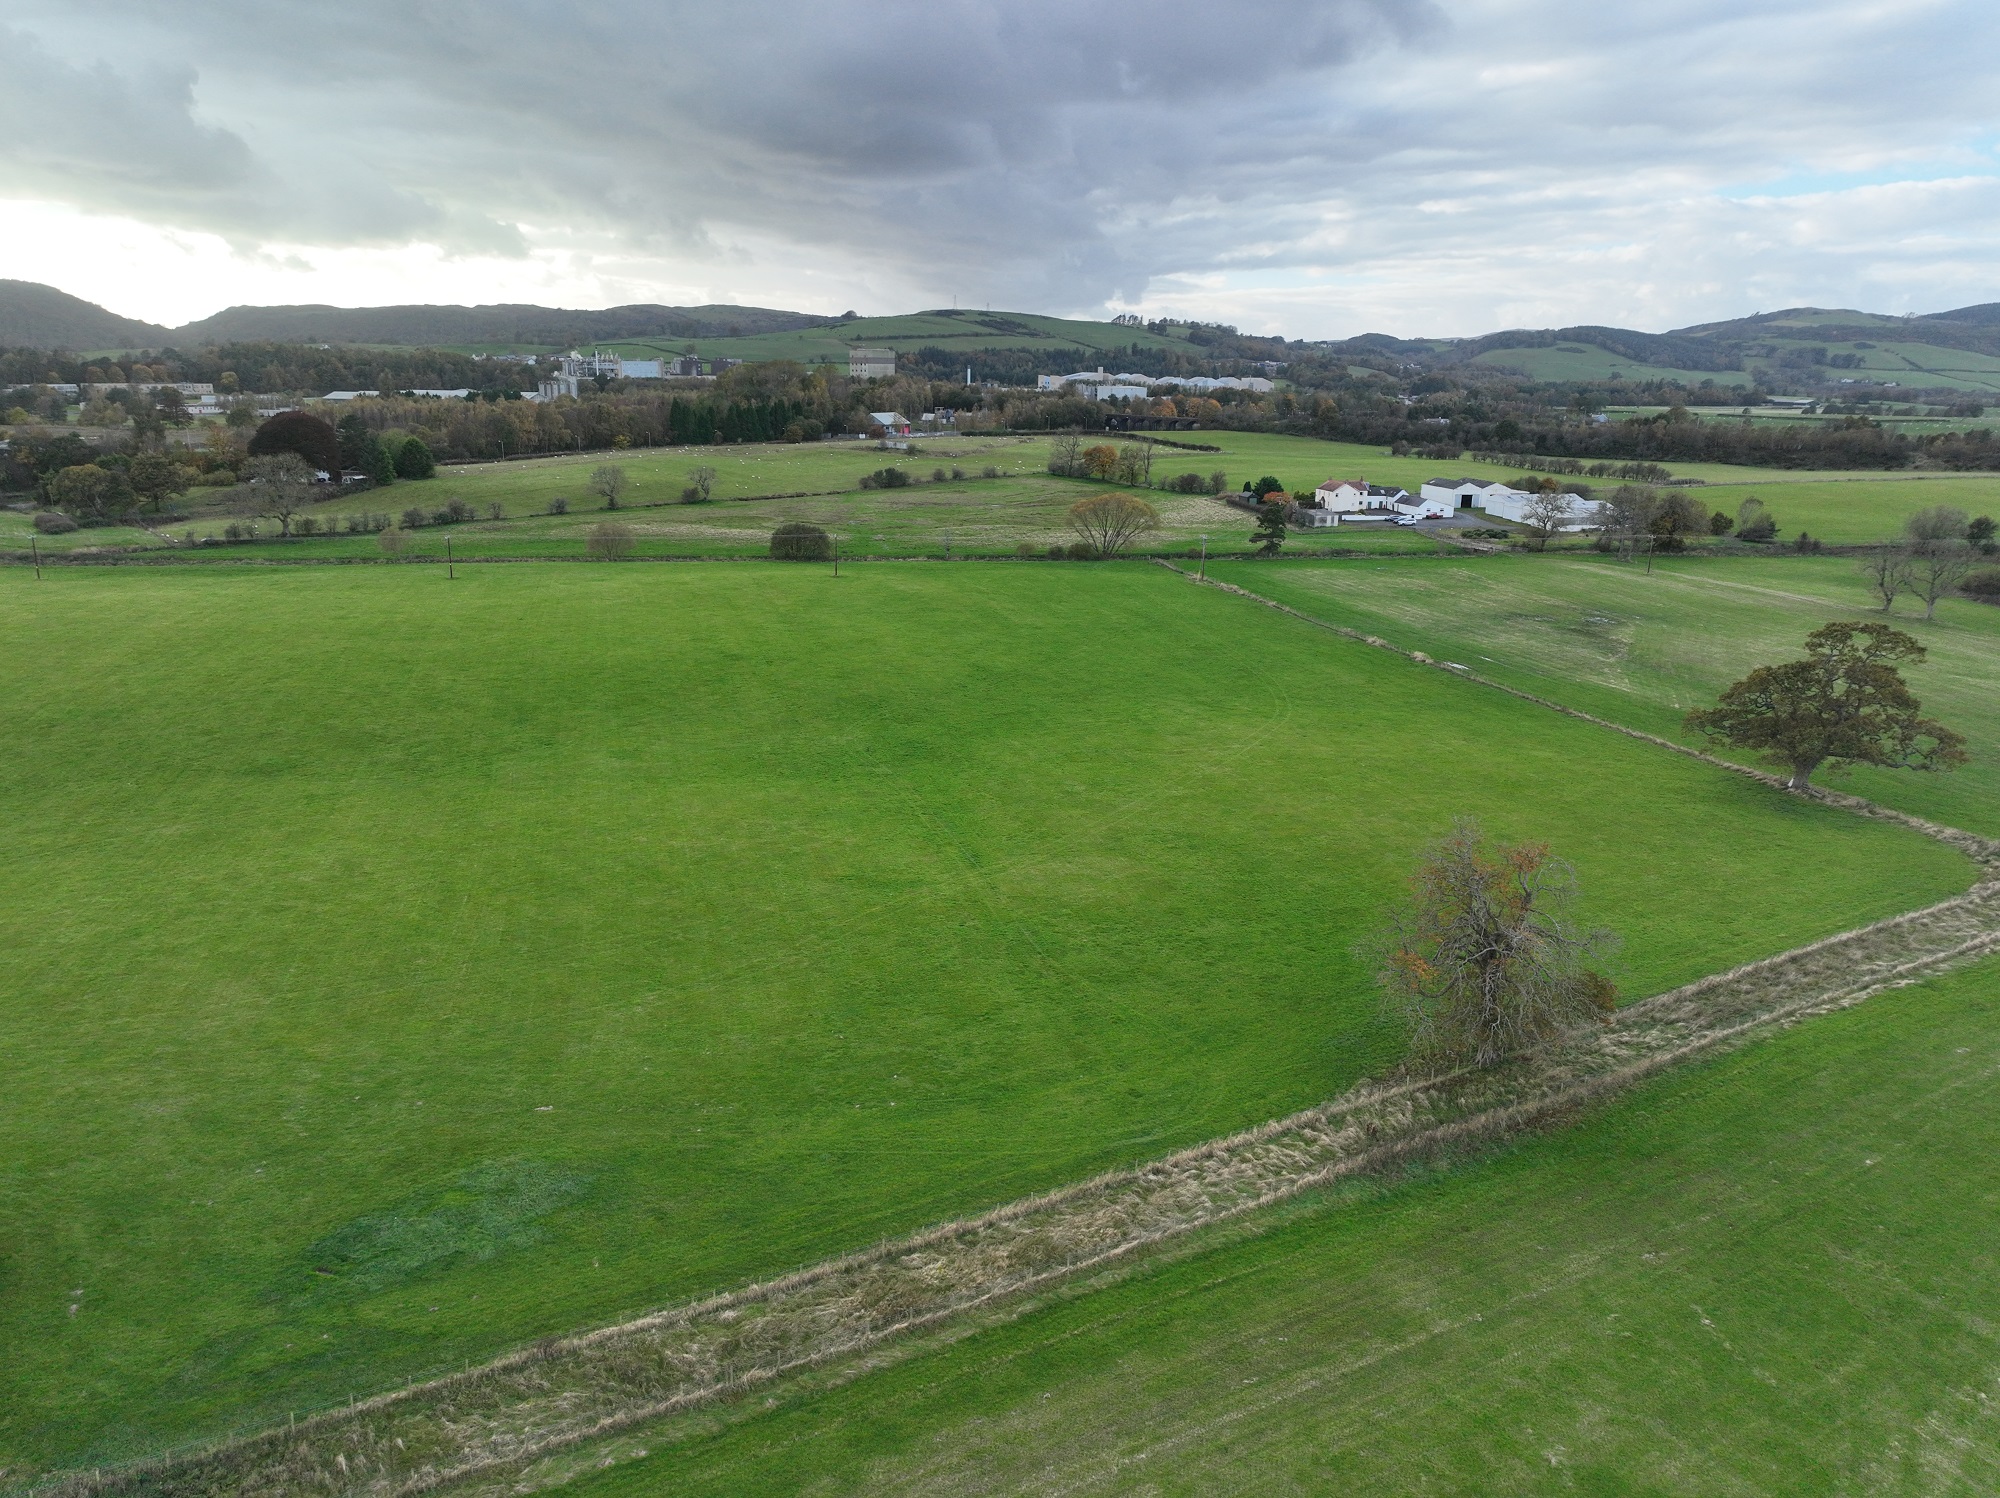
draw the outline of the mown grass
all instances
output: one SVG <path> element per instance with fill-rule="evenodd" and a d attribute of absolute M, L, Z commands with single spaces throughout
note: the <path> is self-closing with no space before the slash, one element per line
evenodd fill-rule
<path fill-rule="evenodd" d="M 1600 716 L 1693 744 L 1680 719 L 1756 666 L 1798 657 L 1806 633 L 1833 619 L 1880 619 L 1852 560 L 1808 557 L 1662 559 L 1652 571 L 1606 557 L 1534 557 L 1514 555 L 1407 566 L 1390 559 L 1365 563 L 1223 564 L 1210 572 L 1334 622 L 1356 627 Z M 1954 772 L 1932 774 L 1862 768 L 1824 783 L 1988 835 L 2000 835 L 2000 609 L 1948 598 L 1930 623 L 1905 599 L 1888 621 L 1920 638 L 1931 655 L 1906 675 L 1928 712 L 1967 735 L 1972 761 Z"/>
<path fill-rule="evenodd" d="M 621 1453 L 653 1452 L 565 1489 L 584 1498 L 646 1494 L 1067 1492 L 1232 1493 L 1983 1494 L 2000 1485 L 2000 1395 L 1991 1327 L 2000 1319 L 1994 1118 L 2000 1115 L 2000 965 L 1993 963 L 1888 995 L 1651 1084 L 1573 1127 L 1440 1173 L 1325 1200 L 1259 1239 L 1221 1245 L 827 1392 L 797 1393 L 730 1426 L 706 1419 L 635 1435 Z"/>
<path fill-rule="evenodd" d="M 0 858 L 10 940 L 0 951 L 0 1346 L 0 1465 L 14 1473 L 130 1455 L 325 1404 L 529 1340 L 723 1287 L 1292 1110 L 1387 1064 L 1396 1052 L 1354 950 L 1420 845 L 1464 813 L 1506 835 L 1547 837 L 1581 869 L 1590 916 L 1624 932 L 1624 984 L 1642 993 L 1943 895 L 1967 879 L 1959 858 L 1903 829 L 1844 816 L 1362 647 L 1151 567 L 748 566 L 397 568 L 0 573 L 9 736 Z"/>

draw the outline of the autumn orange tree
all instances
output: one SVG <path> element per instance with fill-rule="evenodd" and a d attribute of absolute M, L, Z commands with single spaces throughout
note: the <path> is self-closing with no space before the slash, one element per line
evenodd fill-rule
<path fill-rule="evenodd" d="M 1423 1067 L 1491 1066 L 1610 1014 L 1617 989 L 1590 961 L 1612 944 L 1608 931 L 1580 929 L 1570 915 L 1576 892 L 1575 872 L 1543 843 L 1489 844 L 1477 822 L 1466 818 L 1424 855 L 1411 878 L 1411 902 L 1393 915 L 1379 957 L 1378 978 L 1391 1006 L 1409 1027 L 1411 1060 Z"/>

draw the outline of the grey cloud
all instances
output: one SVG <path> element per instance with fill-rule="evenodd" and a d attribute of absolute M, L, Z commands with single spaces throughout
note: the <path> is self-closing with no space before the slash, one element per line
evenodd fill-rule
<path fill-rule="evenodd" d="M 241 11 L 147 0 L 16 1 L 23 28 L 47 34 L 36 112 L 90 98 L 107 121 L 157 114 L 160 141 L 120 158 L 124 126 L 38 150 L 1 188 L 56 192 L 170 223 L 310 244 L 434 242 L 455 253 L 516 253 L 555 234 L 675 265 L 682 277 L 872 285 L 935 304 L 950 293 L 1065 311 L 1123 299 L 1280 310 L 1291 330 L 1356 331 L 1376 314 L 1407 309 L 1405 327 L 1466 332 L 1548 307 L 1550 321 L 1729 314 L 1784 261 L 1798 287 L 1873 289 L 1878 269 L 1944 285 L 1996 237 L 1992 206 L 1977 192 L 1905 199 L 1931 233 L 1844 223 L 1867 198 L 1743 206 L 1755 184 L 1806 174 L 1888 172 L 1957 155 L 1994 172 L 1981 99 L 2000 20 L 1975 0 L 1796 0 L 1758 8 L 1717 0 L 1641 8 L 1557 0 L 1162 0 L 1078 6 L 1065 0 L 891 0 L 864 5 L 761 0 L 727 6 L 616 0 L 358 0 L 336 8 L 297 0 Z"/>

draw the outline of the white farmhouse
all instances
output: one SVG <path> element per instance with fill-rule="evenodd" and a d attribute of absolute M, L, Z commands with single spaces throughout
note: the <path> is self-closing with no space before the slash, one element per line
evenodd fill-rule
<path fill-rule="evenodd" d="M 1351 479 L 1330 479 L 1315 488 L 1315 508 L 1307 512 L 1309 527 L 1318 528 L 1338 524 L 1343 516 L 1358 518 L 1387 518 L 1393 514 L 1397 505 L 1410 497 L 1404 489 L 1369 484 L 1364 478 Z"/>

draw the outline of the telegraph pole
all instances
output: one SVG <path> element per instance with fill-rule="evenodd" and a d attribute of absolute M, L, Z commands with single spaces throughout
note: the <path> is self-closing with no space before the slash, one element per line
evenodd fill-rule
<path fill-rule="evenodd" d="M 1205 580 L 1206 544 L 1209 537 L 1204 533 L 1201 537 L 1201 559 L 1198 580 Z"/>

